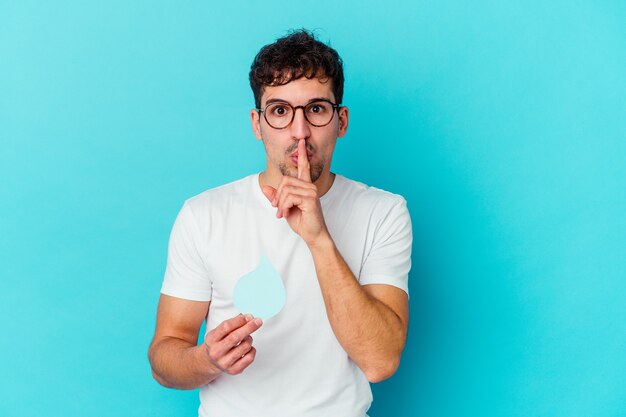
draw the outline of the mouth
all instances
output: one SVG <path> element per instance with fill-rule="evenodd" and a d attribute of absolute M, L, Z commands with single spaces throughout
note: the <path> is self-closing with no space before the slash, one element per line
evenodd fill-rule
<path fill-rule="evenodd" d="M 298 152 L 296 151 L 291 155 L 291 159 L 296 167 L 298 164 Z M 313 156 L 313 154 L 307 151 L 307 158 L 309 162 L 312 160 Z"/>

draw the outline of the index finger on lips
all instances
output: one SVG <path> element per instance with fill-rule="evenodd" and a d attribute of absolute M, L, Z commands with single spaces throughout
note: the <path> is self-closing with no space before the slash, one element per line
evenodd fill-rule
<path fill-rule="evenodd" d="M 306 148 L 305 139 L 300 139 L 298 143 L 298 179 L 310 182 L 311 180 L 310 170 L 310 166 L 307 155 Z"/>

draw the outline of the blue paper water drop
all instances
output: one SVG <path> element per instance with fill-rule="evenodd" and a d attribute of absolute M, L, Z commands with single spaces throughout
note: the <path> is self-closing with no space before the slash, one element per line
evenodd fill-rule
<path fill-rule="evenodd" d="M 264 255 L 260 255 L 260 261 L 258 267 L 254 270 L 240 278 L 236 285 L 234 290 L 233 301 L 236 308 L 242 313 L 250 313 L 255 317 L 259 317 L 265 320 L 279 313 L 282 309 L 285 303 L 285 290 L 283 282 L 279 274 L 271 263 Z"/>

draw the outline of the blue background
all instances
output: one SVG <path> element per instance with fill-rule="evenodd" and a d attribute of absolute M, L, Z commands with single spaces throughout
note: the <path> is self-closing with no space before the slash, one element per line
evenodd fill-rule
<path fill-rule="evenodd" d="M 347 82 L 344 103 L 352 109 L 350 131 L 337 145 L 333 171 L 406 196 L 412 216 L 415 236 L 411 283 L 411 326 L 401 368 L 393 378 L 375 386 L 371 417 L 390 416 L 626 416 L 626 24 L 625 1 L 462 1 L 230 2 L 26 1 L 0 1 L 0 327 L 0 416 L 191 416 L 197 411 L 197 391 L 166 390 L 152 380 L 146 352 L 154 329 L 155 310 L 165 265 L 167 240 L 176 214 L 185 198 L 264 168 L 264 151 L 249 127 L 248 111 L 254 104 L 247 80 L 249 65 L 258 49 L 293 28 L 308 27 L 337 49 L 344 58 Z"/>

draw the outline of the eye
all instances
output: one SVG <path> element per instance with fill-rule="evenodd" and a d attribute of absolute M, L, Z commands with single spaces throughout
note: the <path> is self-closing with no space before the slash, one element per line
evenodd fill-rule
<path fill-rule="evenodd" d="M 288 105 L 279 103 L 277 104 L 272 105 L 268 108 L 268 112 L 273 116 L 282 117 L 288 115 L 290 112 L 290 108 Z"/>
<path fill-rule="evenodd" d="M 313 102 L 315 103 L 310 103 L 307 107 L 309 113 L 318 114 L 323 114 L 328 111 L 329 106 L 328 103 L 322 102 Z"/>

